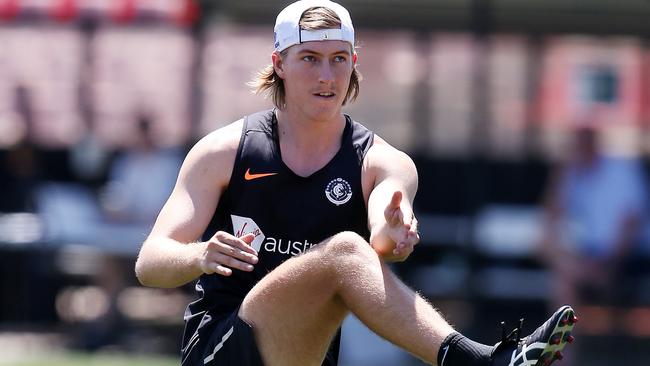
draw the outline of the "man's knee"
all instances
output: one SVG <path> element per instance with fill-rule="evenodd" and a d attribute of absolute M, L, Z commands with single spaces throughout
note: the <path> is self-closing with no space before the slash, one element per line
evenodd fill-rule
<path fill-rule="evenodd" d="M 358 252 L 364 251 L 367 249 L 371 249 L 367 241 L 360 235 L 355 232 L 349 231 L 345 231 L 336 234 L 326 240 L 326 244 L 327 250 L 332 252 L 335 254 L 354 254 Z"/>
<path fill-rule="evenodd" d="M 337 234 L 325 240 L 322 247 L 322 255 L 327 257 L 323 259 L 331 259 L 338 263 L 342 260 L 349 261 L 359 260 L 363 263 L 367 263 L 368 259 L 378 256 L 376 254 L 368 242 L 361 236 L 354 232 L 346 231 Z"/>

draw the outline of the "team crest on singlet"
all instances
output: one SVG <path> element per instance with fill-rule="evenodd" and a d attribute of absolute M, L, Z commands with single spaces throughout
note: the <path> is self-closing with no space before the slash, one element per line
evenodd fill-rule
<path fill-rule="evenodd" d="M 352 190 L 350 184 L 345 180 L 341 178 L 336 178 L 328 183 L 325 190 L 325 194 L 328 200 L 334 204 L 338 206 L 344 204 L 348 202 L 352 196 Z"/>

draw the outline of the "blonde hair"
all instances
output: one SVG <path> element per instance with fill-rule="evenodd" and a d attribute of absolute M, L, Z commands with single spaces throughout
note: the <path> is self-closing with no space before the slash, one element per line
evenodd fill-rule
<path fill-rule="evenodd" d="M 257 72 L 253 80 L 248 84 L 256 94 L 265 94 L 270 97 L 277 108 L 282 109 L 286 102 L 285 97 L 284 82 L 275 71 L 273 64 L 270 64 Z M 300 29 L 307 30 L 334 29 L 341 27 L 341 23 L 336 13 L 327 8 L 321 7 L 313 7 L 306 10 L 303 14 L 300 21 Z M 344 105 L 349 101 L 354 101 L 358 97 L 360 89 L 360 83 L 362 76 L 354 64 L 347 93 L 342 105 Z M 280 52 L 280 57 L 285 58 L 288 52 L 288 48 Z"/>

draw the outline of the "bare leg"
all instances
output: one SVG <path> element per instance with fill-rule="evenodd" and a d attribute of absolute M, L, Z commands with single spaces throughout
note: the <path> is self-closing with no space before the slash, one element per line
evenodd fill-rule
<path fill-rule="evenodd" d="M 376 333 L 431 364 L 436 364 L 438 349 L 445 337 L 453 332 L 452 328 L 430 304 L 400 281 L 379 258 L 366 241 L 357 234 L 346 232 L 330 238 L 301 256 L 290 259 L 270 273 L 257 284 L 246 297 L 240 310 L 240 316 L 254 327 L 258 344 L 265 363 L 270 366 L 283 365 L 320 365 L 328 347 L 330 341 L 349 310 Z"/>

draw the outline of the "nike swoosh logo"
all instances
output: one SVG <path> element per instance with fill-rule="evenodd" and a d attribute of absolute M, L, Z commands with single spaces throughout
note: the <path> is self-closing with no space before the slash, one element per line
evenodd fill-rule
<path fill-rule="evenodd" d="M 278 174 L 279 173 L 259 173 L 253 174 L 255 173 L 250 173 L 250 167 L 245 173 L 244 179 L 248 181 L 260 178 L 271 176 Z"/>

